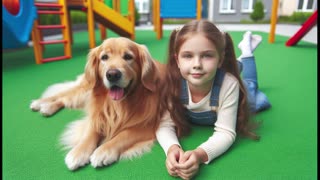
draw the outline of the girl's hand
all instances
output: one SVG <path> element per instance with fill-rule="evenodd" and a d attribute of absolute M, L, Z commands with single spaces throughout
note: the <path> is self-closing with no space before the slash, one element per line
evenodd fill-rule
<path fill-rule="evenodd" d="M 179 164 L 176 165 L 177 170 L 176 171 L 178 176 L 179 176 L 184 179 L 190 179 L 197 174 L 200 164 L 207 161 L 208 159 L 208 157 L 206 153 L 203 149 L 199 148 L 192 151 L 187 151 L 181 156 L 179 160 Z"/>
<path fill-rule="evenodd" d="M 176 172 L 176 167 L 180 159 L 184 152 L 180 147 L 181 146 L 175 145 L 173 145 L 168 149 L 166 162 L 166 166 L 168 173 L 172 176 L 178 176 Z"/>

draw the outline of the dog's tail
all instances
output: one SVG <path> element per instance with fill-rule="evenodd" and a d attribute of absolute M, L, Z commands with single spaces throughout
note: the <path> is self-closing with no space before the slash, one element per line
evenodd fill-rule
<path fill-rule="evenodd" d="M 67 150 L 71 149 L 77 145 L 79 143 L 85 129 L 88 125 L 86 120 L 77 120 L 68 124 L 66 129 L 64 131 L 60 137 L 60 146 L 63 150 Z"/>

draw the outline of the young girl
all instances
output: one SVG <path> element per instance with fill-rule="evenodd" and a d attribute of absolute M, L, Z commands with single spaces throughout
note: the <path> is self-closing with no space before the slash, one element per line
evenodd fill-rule
<path fill-rule="evenodd" d="M 259 137 L 251 131 L 255 128 L 255 124 L 249 122 L 249 116 L 250 112 L 257 112 L 270 107 L 270 104 L 264 94 L 258 90 L 255 62 L 252 52 L 257 46 L 261 40 L 260 36 L 253 35 L 249 32 L 245 33 L 239 47 L 242 51 L 241 62 L 236 60 L 232 39 L 228 33 L 221 32 L 215 25 L 208 21 L 204 20 L 195 20 L 188 23 L 181 28 L 173 31 L 170 38 L 169 47 L 167 80 L 174 100 L 170 101 L 172 104 L 170 111 L 171 116 L 180 117 L 180 122 L 172 122 L 171 118 L 168 118 L 162 122 L 156 134 L 158 142 L 162 147 L 167 155 L 166 166 L 170 175 L 174 176 L 178 176 L 184 179 L 191 179 L 198 171 L 199 165 L 203 163 L 207 164 L 211 161 L 225 152 L 233 143 L 237 133 L 238 133 L 258 141 Z M 211 137 L 206 141 L 202 143 L 194 150 L 184 151 L 180 145 L 178 140 L 177 135 L 184 134 L 179 126 L 183 126 L 186 119 L 192 123 L 203 125 L 210 125 L 214 126 L 214 131 Z M 243 80 L 240 79 L 240 75 L 238 63 L 242 69 Z"/>

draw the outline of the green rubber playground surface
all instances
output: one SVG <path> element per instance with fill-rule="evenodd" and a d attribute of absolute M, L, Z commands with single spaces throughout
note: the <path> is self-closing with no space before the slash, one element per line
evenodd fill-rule
<path fill-rule="evenodd" d="M 206 180 L 268 180 L 272 179 L 291 180 L 312 180 L 317 179 L 317 45 L 301 41 L 295 47 L 286 47 L 285 43 L 289 37 L 276 36 L 274 44 L 268 43 L 268 34 L 261 32 L 252 32 L 263 36 L 263 42 L 255 51 L 260 89 L 266 93 L 272 104 L 272 108 L 257 115 L 256 119 L 263 120 L 263 125 L 256 131 L 261 136 L 261 140 L 257 142 L 239 137 L 231 148 L 222 156 L 214 160 L 208 165 L 202 165 L 199 174 L 193 179 Z M 46 118 L 28 108 L 31 100 L 39 97 L 46 87 L 54 83 L 75 79 L 77 75 L 83 72 L 89 45 L 87 32 L 75 32 L 74 37 L 74 43 L 72 47 L 72 59 L 47 63 L 40 65 L 35 64 L 33 48 L 26 48 L 14 51 L 3 51 L 2 56 L 2 99 L 2 165 L 3 179 L 8 180 L 64 180 L 119 179 L 138 180 L 143 179 L 164 180 L 177 179 L 168 175 L 165 166 L 165 154 L 157 142 L 150 152 L 139 158 L 120 161 L 110 166 L 96 169 L 89 165 L 74 172 L 68 170 L 64 162 L 64 158 L 67 152 L 59 149 L 58 139 L 67 124 L 82 117 L 83 112 L 75 110 L 62 110 L 52 117 Z M 136 42 L 146 45 L 155 59 L 165 62 L 170 31 L 164 31 L 164 39 L 156 40 L 156 34 L 152 31 L 146 31 L 138 30 L 136 34 Z M 193 126 L 191 135 L 180 140 L 185 150 L 196 148 L 212 134 L 213 127 L 207 127 Z M 47 45 L 45 53 L 48 57 L 63 55 L 62 46 L 54 45 Z M 236 47 L 244 32 L 230 32 Z M 101 43 L 98 31 L 96 31 L 96 39 L 97 45 Z M 118 36 L 111 32 L 108 32 L 108 36 Z M 241 52 L 236 48 L 238 56 Z"/>

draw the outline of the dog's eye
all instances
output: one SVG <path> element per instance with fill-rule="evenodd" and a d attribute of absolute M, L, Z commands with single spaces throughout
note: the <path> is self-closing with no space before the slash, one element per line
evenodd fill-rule
<path fill-rule="evenodd" d="M 103 55 L 101 58 L 101 60 L 107 60 L 109 58 L 108 55 Z"/>
<path fill-rule="evenodd" d="M 133 56 L 129 54 L 125 54 L 123 57 L 124 60 L 128 61 L 133 59 Z"/>

